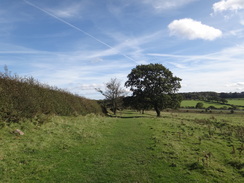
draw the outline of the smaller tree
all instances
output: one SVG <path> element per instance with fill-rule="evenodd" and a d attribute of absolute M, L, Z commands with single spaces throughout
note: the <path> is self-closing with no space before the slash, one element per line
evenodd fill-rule
<path fill-rule="evenodd" d="M 125 94 L 125 91 L 121 86 L 120 80 L 119 82 L 117 78 L 111 78 L 111 80 L 105 84 L 105 91 L 103 91 L 99 88 L 96 88 L 96 90 L 102 94 L 106 99 L 109 103 L 114 114 L 115 116 L 117 111 L 117 110 L 120 104 L 122 98 Z"/>
<path fill-rule="evenodd" d="M 202 102 L 198 102 L 195 107 L 198 109 L 202 109 L 204 105 Z"/>

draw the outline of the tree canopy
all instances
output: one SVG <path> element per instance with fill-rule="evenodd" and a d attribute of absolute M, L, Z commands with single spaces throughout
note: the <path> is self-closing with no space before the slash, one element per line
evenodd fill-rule
<path fill-rule="evenodd" d="M 160 110 L 164 109 L 168 107 L 175 107 L 179 105 L 180 97 L 175 94 L 181 86 L 180 83 L 181 79 L 173 75 L 171 71 L 160 64 L 149 64 L 147 65 L 139 65 L 135 67 L 127 77 L 128 79 L 125 84 L 126 87 L 130 87 L 130 89 L 133 93 L 133 97 L 143 99 L 144 104 L 146 105 L 150 104 L 155 110 L 158 116 L 160 116 Z M 137 100 L 140 101 L 142 100 Z"/>

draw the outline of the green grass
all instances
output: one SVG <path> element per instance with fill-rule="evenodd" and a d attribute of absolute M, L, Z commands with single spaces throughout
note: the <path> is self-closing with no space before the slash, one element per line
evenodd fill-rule
<path fill-rule="evenodd" d="M 239 98 L 241 99 L 228 99 L 228 104 L 236 105 L 239 106 L 244 106 L 244 98 Z"/>
<path fill-rule="evenodd" d="M 191 108 L 196 106 L 197 103 L 200 102 L 204 104 L 205 105 L 202 107 L 207 108 L 210 106 L 213 106 L 217 108 L 221 108 L 225 106 L 227 105 L 225 105 L 211 102 L 207 102 L 199 100 L 183 100 L 181 103 L 181 107 L 191 107 Z M 229 105 L 228 107 L 230 107 Z"/>
<path fill-rule="evenodd" d="M 227 105 L 214 102 L 209 102 L 198 100 L 183 100 L 181 103 L 181 107 L 184 108 L 195 108 L 197 103 L 200 102 L 204 104 L 203 108 L 209 108 L 207 107 L 214 106 L 214 107 L 219 109 L 222 108 L 227 108 L 227 109 L 231 107 L 230 105 L 240 106 L 244 106 L 244 99 L 240 98 L 242 99 L 230 99 L 226 100 L 228 101 Z M 244 107 L 239 107 L 239 109 L 244 109 Z"/>
<path fill-rule="evenodd" d="M 244 134 L 243 115 L 225 114 L 168 113 L 164 112 L 161 118 L 154 118 L 155 112 L 148 112 L 144 115 L 129 111 L 125 111 L 120 114 L 123 118 L 111 118 L 92 115 L 88 115 L 84 117 L 54 117 L 51 122 L 45 124 L 40 127 L 28 122 L 21 124 L 11 124 L 0 129 L 0 182 L 111 182 L 183 182 L 243 182 L 244 178 L 244 162 L 243 160 L 244 152 L 240 155 L 238 149 L 244 141 Z M 20 129 L 26 134 L 22 136 L 17 136 L 11 133 L 16 128 Z M 209 153 L 212 155 L 206 160 L 205 155 Z M 231 153 L 233 149 L 233 145 L 235 148 L 235 152 Z"/>

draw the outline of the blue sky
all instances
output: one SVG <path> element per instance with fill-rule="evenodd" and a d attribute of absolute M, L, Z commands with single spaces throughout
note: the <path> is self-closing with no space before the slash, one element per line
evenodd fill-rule
<path fill-rule="evenodd" d="M 171 70 L 175 76 L 182 78 L 182 87 L 179 92 L 207 91 L 226 92 L 240 92 L 244 90 L 244 0 L 41 0 L 0 0 L 0 65 L 2 72 L 5 64 L 14 73 L 23 76 L 32 76 L 43 83 L 59 87 L 88 98 L 97 99 L 104 98 L 94 88 L 103 88 L 105 83 L 116 77 L 124 84 L 131 69 L 140 64 L 159 63 Z"/>

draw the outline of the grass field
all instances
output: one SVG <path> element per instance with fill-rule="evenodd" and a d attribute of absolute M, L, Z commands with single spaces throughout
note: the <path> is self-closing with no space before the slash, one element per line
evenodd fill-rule
<path fill-rule="evenodd" d="M 181 107 L 186 107 L 184 108 L 191 107 L 189 108 L 195 107 L 198 102 L 199 102 L 203 103 L 203 107 L 206 108 L 210 107 L 208 106 L 213 106 L 217 108 L 221 108 L 227 105 L 217 104 L 219 103 L 207 102 L 199 100 L 183 100 L 181 103 Z"/>
<path fill-rule="evenodd" d="M 136 183 L 151 182 L 175 182 L 179 183 L 192 182 L 197 182 L 201 183 L 210 182 L 231 182 L 240 183 L 244 181 L 244 126 L 243 115 L 239 114 L 207 114 L 185 113 L 162 113 L 162 118 L 155 118 L 155 112 L 147 112 L 144 116 L 131 111 L 120 112 L 121 118 L 114 118 L 102 117 L 94 115 L 88 115 L 84 117 L 54 117 L 50 122 L 45 124 L 40 127 L 27 122 L 23 124 L 11 124 L 0 129 L 0 182 L 21 182 L 25 183 L 32 182 L 113 182 L 132 182 Z M 10 133 L 17 128 L 21 129 L 25 133 L 22 137 Z"/>
<path fill-rule="evenodd" d="M 208 108 L 209 106 L 213 106 L 217 108 L 225 108 L 223 107 L 227 108 L 232 107 L 229 105 L 244 106 L 244 99 L 227 99 L 228 103 L 227 103 L 228 105 L 221 104 L 214 102 L 209 102 L 198 100 L 183 100 L 181 103 L 181 107 L 186 108 L 191 108 L 195 107 L 198 102 L 200 102 L 204 104 L 203 108 Z M 244 109 L 244 107 L 239 107 L 239 109 Z"/>
<path fill-rule="evenodd" d="M 244 98 L 239 98 L 241 99 L 228 99 L 228 104 L 236 105 L 240 106 L 244 106 Z"/>

